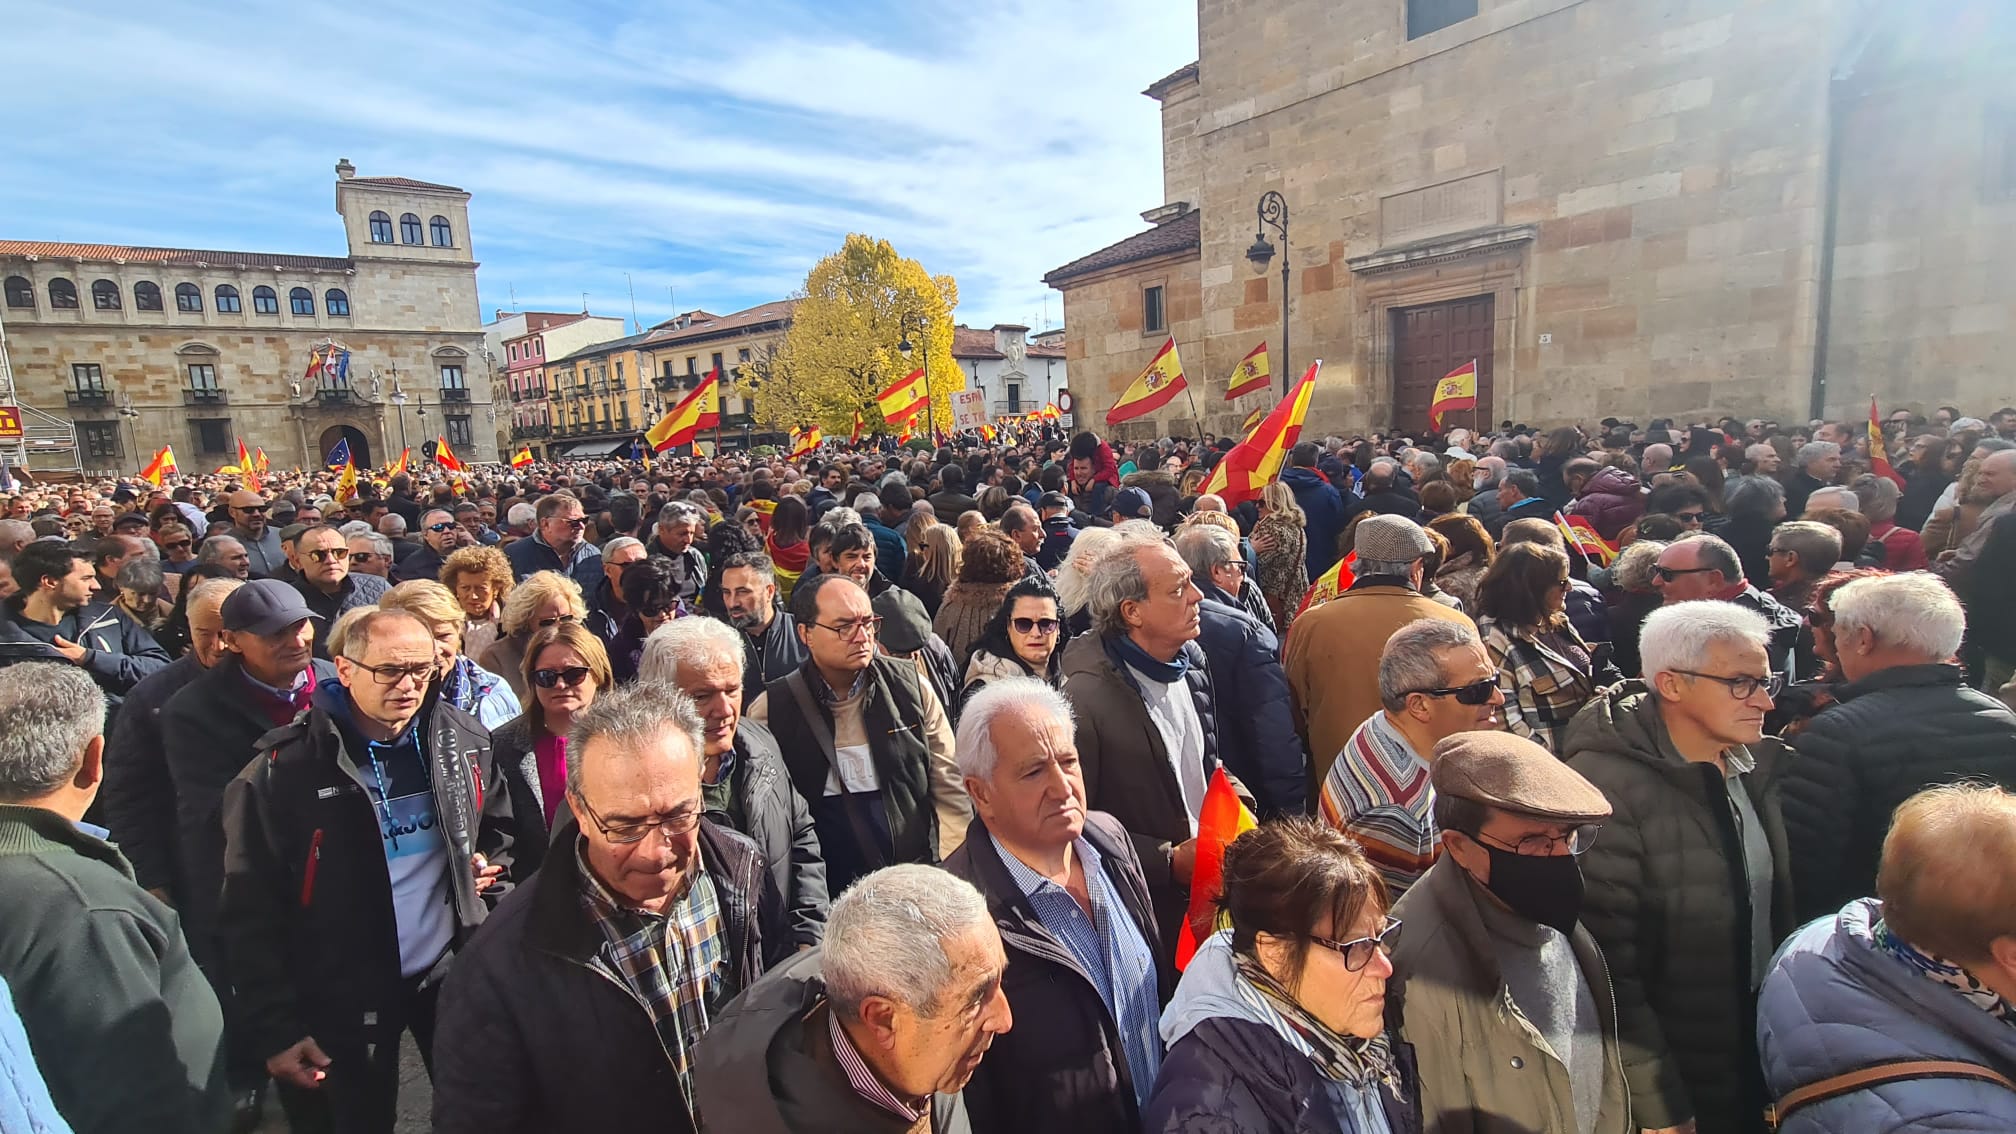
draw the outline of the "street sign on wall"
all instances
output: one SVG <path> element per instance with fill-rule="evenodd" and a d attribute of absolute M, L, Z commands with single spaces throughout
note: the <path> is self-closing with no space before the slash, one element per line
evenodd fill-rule
<path fill-rule="evenodd" d="M 955 429 L 976 429 L 987 423 L 987 416 L 984 392 L 977 390 L 961 390 L 950 394 Z"/>
<path fill-rule="evenodd" d="M 0 440 L 19 440 L 25 435 L 19 408 L 11 405 L 0 405 Z"/>

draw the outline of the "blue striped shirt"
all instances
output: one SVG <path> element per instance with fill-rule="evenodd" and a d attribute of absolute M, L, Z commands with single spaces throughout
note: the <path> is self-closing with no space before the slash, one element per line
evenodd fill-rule
<path fill-rule="evenodd" d="M 1092 905 L 1091 918 L 1068 891 L 1026 866 L 994 837 L 993 847 L 1009 874 L 1029 902 L 1042 926 L 1064 946 L 1091 980 L 1116 1025 L 1138 1104 L 1145 1108 L 1159 1069 L 1163 1051 L 1158 1030 L 1160 1012 L 1155 961 L 1144 937 L 1124 907 L 1104 870 L 1102 857 L 1082 836 L 1073 845 Z"/>

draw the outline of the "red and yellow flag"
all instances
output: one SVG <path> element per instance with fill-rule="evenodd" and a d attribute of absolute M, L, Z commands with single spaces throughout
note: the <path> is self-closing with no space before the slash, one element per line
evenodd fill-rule
<path fill-rule="evenodd" d="M 1883 435 L 1876 396 L 1872 394 L 1867 432 L 1870 464 L 1873 473 L 1891 480 L 1901 488 L 1906 486 L 1904 478 L 1895 471 L 1888 458 L 1886 444 Z"/>
<path fill-rule="evenodd" d="M 149 464 L 140 472 L 141 477 L 157 487 L 161 486 L 165 477 L 178 474 L 178 470 L 171 446 L 163 446 L 153 457 Z"/>
<path fill-rule="evenodd" d="M 521 449 L 510 458 L 510 465 L 514 468 L 522 468 L 527 467 L 534 463 L 534 458 L 530 451 L 528 446 L 521 445 Z"/>
<path fill-rule="evenodd" d="M 1247 393 L 1265 391 L 1271 384 L 1271 374 L 1266 342 L 1264 340 L 1236 365 L 1225 395 L 1226 400 L 1233 400 Z"/>
<path fill-rule="evenodd" d="M 857 409 L 853 415 L 852 428 L 848 443 L 850 447 L 859 443 L 864 427 L 864 421 L 861 412 Z"/>
<path fill-rule="evenodd" d="M 1176 942 L 1175 965 L 1180 970 L 1185 969 L 1216 918 L 1216 904 L 1222 889 L 1223 858 L 1226 847 L 1240 835 L 1257 827 L 1257 820 L 1238 797 L 1223 766 L 1215 770 L 1200 808 L 1188 911 Z"/>
<path fill-rule="evenodd" d="M 241 477 L 245 489 L 257 493 L 262 492 L 259 468 L 241 438 L 236 438 L 237 456 L 236 470 Z"/>
<path fill-rule="evenodd" d="M 1567 516 L 1557 510 L 1554 519 L 1565 540 L 1594 565 L 1607 566 L 1614 562 L 1619 552 L 1615 545 L 1603 539 L 1586 517 L 1578 516 Z"/>
<path fill-rule="evenodd" d="M 403 448 L 399 458 L 389 469 L 389 475 L 403 474 L 407 471 L 411 452 L 410 447 Z"/>
<path fill-rule="evenodd" d="M 1430 409 L 1431 427 L 1438 431 L 1442 430 L 1443 415 L 1451 410 L 1474 409 L 1477 403 L 1478 360 L 1474 359 L 1449 373 L 1438 383 Z"/>
<path fill-rule="evenodd" d="M 335 494 L 335 499 L 338 506 L 347 506 L 358 497 L 358 474 L 354 461 L 346 461 L 341 472 Z"/>
<path fill-rule="evenodd" d="M 1061 420 L 1062 412 L 1054 402 L 1047 402 L 1035 415 L 1043 420 L 1050 421 Z"/>
<path fill-rule="evenodd" d="M 924 381 L 924 372 L 920 367 L 901 378 L 876 395 L 877 403 L 887 422 L 894 423 L 908 419 L 925 410 L 929 403 L 928 389 Z"/>
<path fill-rule="evenodd" d="M 646 440 L 653 452 L 662 452 L 677 445 L 690 443 L 701 429 L 718 427 L 720 419 L 719 368 L 710 372 L 699 386 L 680 402 L 646 433 Z"/>
<path fill-rule="evenodd" d="M 906 444 L 912 440 L 916 430 L 918 419 L 917 415 L 913 414 L 907 420 L 898 438 L 899 444 Z"/>
<path fill-rule="evenodd" d="M 259 474 L 263 477 L 269 471 L 269 460 L 262 447 L 255 448 L 254 461 L 254 466 Z"/>
<path fill-rule="evenodd" d="M 1173 334 L 1137 378 L 1130 384 L 1106 415 L 1106 425 L 1111 426 L 1155 412 L 1188 387 Z M 1049 420 L 1052 406 L 1046 405 L 1042 414 Z"/>
<path fill-rule="evenodd" d="M 795 429 L 791 430 L 791 448 L 787 459 L 795 459 L 809 455 L 817 450 L 823 441 L 822 431 L 818 425 L 814 424 L 803 430 Z"/>
<path fill-rule="evenodd" d="M 465 466 L 461 460 L 455 456 L 445 438 L 436 436 L 436 463 L 442 467 L 452 472 L 463 472 Z"/>
<path fill-rule="evenodd" d="M 1250 436 L 1264 418 L 1269 408 L 1263 405 L 1254 408 L 1247 416 L 1242 423 L 1241 430 L 1242 439 Z"/>
<path fill-rule="evenodd" d="M 1251 432 L 1220 461 L 1198 491 L 1219 495 L 1228 508 L 1258 497 L 1262 489 L 1279 475 L 1288 453 L 1297 442 L 1308 410 L 1321 360 L 1316 360 L 1297 384 Z"/>

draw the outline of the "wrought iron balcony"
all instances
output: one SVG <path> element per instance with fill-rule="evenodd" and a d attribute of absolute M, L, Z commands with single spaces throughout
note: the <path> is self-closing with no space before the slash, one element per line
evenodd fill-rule
<path fill-rule="evenodd" d="M 451 387 L 445 386 L 440 388 L 439 392 L 441 403 L 467 403 L 470 399 L 470 391 L 465 387 Z"/>
<path fill-rule="evenodd" d="M 73 388 L 65 391 L 66 404 L 70 406 L 103 406 L 109 404 L 109 395 L 105 389 Z"/>
<path fill-rule="evenodd" d="M 219 387 L 186 387 L 183 391 L 185 405 L 198 405 L 203 406 L 228 404 L 228 398 L 225 390 Z"/>

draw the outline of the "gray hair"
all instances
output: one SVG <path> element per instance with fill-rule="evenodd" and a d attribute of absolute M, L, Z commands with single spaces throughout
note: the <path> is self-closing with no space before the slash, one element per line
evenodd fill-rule
<path fill-rule="evenodd" d="M 880 498 L 875 492 L 863 491 L 856 495 L 852 502 L 853 509 L 865 514 L 872 513 L 879 513 L 881 506 Z"/>
<path fill-rule="evenodd" d="M 1887 477 L 1865 473 L 1855 478 L 1852 488 L 1860 502 L 1860 511 L 1873 525 L 1894 521 L 1902 491 L 1895 482 Z"/>
<path fill-rule="evenodd" d="M 1795 461 L 1802 469 L 1813 462 L 1829 457 L 1838 457 L 1841 453 L 1841 447 L 1834 442 L 1820 441 L 1811 441 L 1797 450 Z"/>
<path fill-rule="evenodd" d="M 1659 556 L 1670 545 L 1659 540 L 1639 539 L 1623 549 L 1611 569 L 1611 581 L 1618 587 L 1627 591 L 1649 591 L 1652 587 L 1653 575 Z"/>
<path fill-rule="evenodd" d="M 32 541 L 35 537 L 32 526 L 24 521 L 9 519 L 0 519 L 0 544 L 9 543 L 25 544 Z"/>
<path fill-rule="evenodd" d="M 602 546 L 601 553 L 605 559 L 612 556 L 616 552 L 625 550 L 632 546 L 640 548 L 645 548 L 644 542 L 632 536 L 621 536 L 610 539 Z"/>
<path fill-rule="evenodd" d="M 1240 560 L 1238 544 L 1226 530 L 1211 524 L 1192 524 L 1179 530 L 1174 538 L 1175 549 L 1197 579 L 1209 581 L 1214 568 Z"/>
<path fill-rule="evenodd" d="M 1411 576 L 1415 567 L 1421 560 L 1388 561 L 1360 558 L 1353 563 L 1354 576 L 1361 578 L 1377 575 L 1398 576 Z"/>
<path fill-rule="evenodd" d="M 1528 498 L 1537 497 L 1540 492 L 1539 481 L 1534 471 L 1526 468 L 1515 467 L 1508 468 L 1500 480 L 1500 484 L 1509 483 Z"/>
<path fill-rule="evenodd" d="M 159 560 L 143 557 L 136 557 L 123 562 L 115 574 L 115 585 L 123 590 L 136 590 L 154 596 L 162 589 L 164 582 L 164 571 Z"/>
<path fill-rule="evenodd" d="M 433 517 L 441 516 L 448 522 L 454 522 L 454 514 L 451 509 L 435 507 L 427 509 L 420 514 L 420 526 L 424 529 L 434 522 Z"/>
<path fill-rule="evenodd" d="M 1088 606 L 1090 595 L 1090 577 L 1092 568 L 1120 537 L 1112 528 L 1087 528 L 1074 538 L 1063 563 L 1059 566 L 1056 580 L 1061 612 L 1073 617 Z"/>
<path fill-rule="evenodd" d="M 1733 517 L 1748 516 L 1765 520 L 1773 519 L 1785 500 L 1785 490 L 1780 482 L 1770 477 L 1759 475 L 1730 477 L 1725 483 L 1723 493 L 1726 512 Z"/>
<path fill-rule="evenodd" d="M 190 591 L 185 605 L 187 609 L 194 609 L 214 601 L 221 606 L 222 601 L 237 589 L 245 584 L 245 580 L 227 577 L 202 580 Z"/>
<path fill-rule="evenodd" d="M 407 531 L 407 525 L 402 515 L 395 512 L 389 512 L 379 519 L 378 523 L 380 532 L 389 537 L 396 538 L 404 536 Z"/>
<path fill-rule="evenodd" d="M 1838 508 L 1846 511 L 1861 512 L 1861 500 L 1854 490 L 1844 486 L 1830 485 L 1814 489 L 1807 499 L 1805 508 L 1808 512 L 1825 508 Z"/>
<path fill-rule="evenodd" d="M 657 523 L 662 526 L 670 527 L 704 524 L 704 513 L 695 505 L 685 500 L 675 500 L 664 504 L 657 518 Z"/>
<path fill-rule="evenodd" d="M 1746 578 L 1738 554 L 1731 545 L 1719 537 L 1702 532 L 1689 532 L 1673 543 L 1688 542 L 1699 546 L 1698 558 L 1702 566 L 1713 568 L 1719 572 L 1727 583 L 1742 583 Z"/>
<path fill-rule="evenodd" d="M 1834 615 L 1837 642 L 1842 635 L 1866 629 L 1882 644 L 1907 649 L 1930 663 L 1945 662 L 1957 653 L 1966 629 L 1964 609 L 1945 582 L 1926 571 L 1857 579 L 1838 588 L 1828 600 Z"/>
<path fill-rule="evenodd" d="M 83 670 L 73 665 L 37 662 L 15 665 L 0 671 L 0 803 L 21 803 L 46 797 L 76 774 L 90 740 L 103 734 L 106 710 L 105 695 Z"/>
<path fill-rule="evenodd" d="M 1403 625 L 1387 639 L 1380 657 L 1378 675 L 1380 698 L 1385 709 L 1396 712 L 1405 709 L 1407 694 L 1441 687 L 1445 680 L 1437 653 L 1443 650 L 1480 645 L 1479 636 L 1471 623 L 1425 618 Z"/>
<path fill-rule="evenodd" d="M 985 780 L 991 778 L 998 759 L 992 728 L 997 718 L 1007 715 L 1034 721 L 1039 715 L 1045 715 L 1071 729 L 1076 722 L 1071 704 L 1062 694 L 1040 679 L 1025 677 L 1014 677 L 989 682 L 978 691 L 961 711 L 955 745 L 956 758 L 962 776 Z"/>
<path fill-rule="evenodd" d="M 655 743 L 669 732 L 677 731 L 688 741 L 696 763 L 704 749 L 704 723 L 693 699 L 666 685 L 638 682 L 599 692 L 592 704 L 573 718 L 568 737 L 567 791 L 580 795 L 582 758 L 591 740 L 611 741 L 629 756 Z"/>
<path fill-rule="evenodd" d="M 1438 472 L 1442 467 L 1442 459 L 1432 451 L 1421 449 L 1410 453 L 1405 463 L 1405 467 L 1419 481 L 1427 474 Z"/>
<path fill-rule="evenodd" d="M 368 522 L 360 519 L 348 521 L 341 525 L 338 530 L 346 539 L 377 534 Z"/>
<path fill-rule="evenodd" d="M 1777 526 L 1770 534 L 1770 544 L 1773 550 L 1782 549 L 1794 554 L 1802 571 L 1811 576 L 1817 576 L 1826 572 L 1841 558 L 1842 538 L 1839 530 L 1827 524 L 1811 521 L 1790 521 Z"/>
<path fill-rule="evenodd" d="M 637 679 L 640 684 L 658 684 L 676 688 L 678 670 L 683 665 L 699 665 L 711 660 L 726 658 L 735 662 L 739 674 L 745 656 L 742 632 L 713 617 L 674 618 L 660 626 L 646 638 L 638 664 Z"/>
<path fill-rule="evenodd" d="M 506 513 L 506 522 L 508 526 L 517 527 L 523 527 L 535 523 L 537 518 L 536 507 L 531 503 L 521 502 L 511 506 Z"/>
<path fill-rule="evenodd" d="M 1703 669 L 1714 645 L 1726 643 L 1746 644 L 1769 650 L 1770 627 L 1761 614 L 1733 603 L 1716 600 L 1699 600 L 1667 604 L 1653 611 L 1642 626 L 1640 642 L 1641 670 L 1647 681 L 1661 672 L 1697 671 Z"/>
<path fill-rule="evenodd" d="M 867 998 L 879 995 L 899 1002 L 929 1018 L 945 1006 L 938 1003 L 954 975 L 944 944 L 992 921 L 984 898 L 970 883 L 937 867 L 906 863 L 864 875 L 831 904 L 820 958 L 821 976 L 835 1011 L 854 1018 Z"/>
<path fill-rule="evenodd" d="M 1167 546 L 1158 533 L 1152 536 L 1129 530 L 1123 525 L 1114 529 L 1120 540 L 1092 564 L 1087 580 L 1087 604 L 1094 629 L 1102 634 L 1123 635 L 1127 630 L 1121 607 L 1128 601 L 1142 602 L 1148 598 L 1148 583 L 1139 559 L 1142 551 L 1151 546 Z"/>
<path fill-rule="evenodd" d="M 391 540 L 382 534 L 367 531 L 348 537 L 352 539 L 360 539 L 366 541 L 373 554 L 389 559 L 394 555 L 394 548 Z"/>
<path fill-rule="evenodd" d="M 235 546 L 244 551 L 243 543 L 232 536 L 212 536 L 202 541 L 198 549 L 197 557 L 200 563 L 222 563 L 229 546 Z"/>

